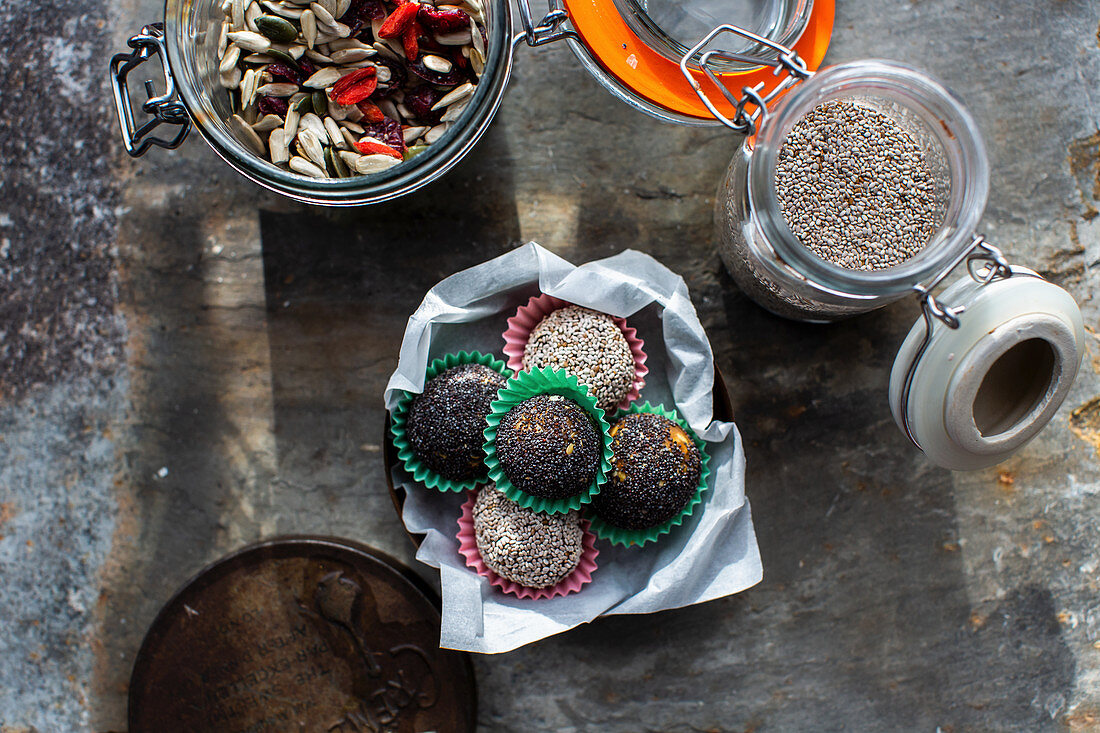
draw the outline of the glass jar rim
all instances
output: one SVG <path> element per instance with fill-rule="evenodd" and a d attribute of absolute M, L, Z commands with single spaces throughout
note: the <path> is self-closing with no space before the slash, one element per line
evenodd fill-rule
<path fill-rule="evenodd" d="M 940 82 L 914 67 L 888 60 L 866 59 L 825 68 L 784 95 L 761 123 L 756 137 L 745 142 L 756 146 L 749 164 L 749 198 L 764 234 L 782 260 L 824 290 L 848 296 L 874 296 L 901 293 L 948 271 L 968 247 L 983 214 L 989 187 L 989 166 L 980 130 L 966 106 Z M 833 90 L 857 93 L 862 89 L 873 95 L 874 90 L 892 90 L 918 98 L 937 116 L 938 128 L 960 156 L 965 174 L 962 179 L 962 201 L 956 221 L 943 223 L 945 234 L 932 252 L 928 246 L 911 258 L 891 268 L 865 271 L 845 268 L 821 258 L 805 247 L 789 228 L 779 206 L 775 183 L 775 171 L 781 146 L 790 128 L 804 115 L 820 103 L 820 95 Z"/>
<path fill-rule="evenodd" d="M 355 206 L 385 201 L 405 195 L 437 179 L 457 164 L 482 136 L 500 105 L 512 70 L 513 48 L 511 43 L 512 9 L 509 0 L 487 0 L 493 7 L 493 18 L 488 29 L 488 56 L 483 73 L 467 107 L 451 129 L 419 156 L 383 172 L 340 179 L 316 179 L 284 170 L 249 151 L 233 136 L 213 122 L 203 104 L 198 80 L 192 77 L 181 45 L 189 39 L 187 13 L 195 12 L 196 0 L 164 0 L 165 41 L 169 68 L 175 80 L 177 92 L 200 134 L 218 156 L 239 173 L 260 186 L 301 202 L 331 206 Z"/>

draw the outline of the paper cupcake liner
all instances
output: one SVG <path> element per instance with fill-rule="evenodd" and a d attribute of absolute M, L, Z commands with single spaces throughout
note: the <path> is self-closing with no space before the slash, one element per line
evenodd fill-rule
<path fill-rule="evenodd" d="M 589 506 L 585 516 L 590 520 L 592 529 L 598 537 L 615 545 L 628 546 L 642 546 L 649 542 L 656 541 L 660 536 L 670 533 L 673 527 L 681 525 L 684 520 L 691 515 L 701 502 L 708 487 L 707 482 L 710 472 L 709 464 L 710 458 L 703 441 L 699 439 L 687 423 L 674 411 L 669 411 L 662 405 L 651 405 L 648 401 L 640 404 L 636 403 L 628 409 L 617 412 L 612 419 L 612 425 L 626 415 L 638 413 L 651 413 L 663 416 L 678 424 L 692 439 L 700 452 L 701 462 L 699 483 L 694 494 L 678 515 L 663 523 L 647 529 L 633 530 L 617 527 L 601 520 Z"/>
<path fill-rule="evenodd" d="M 550 313 L 571 303 L 547 294 L 530 297 L 527 304 L 518 308 L 516 314 L 507 320 L 508 329 L 502 334 L 505 344 L 503 351 L 507 358 L 507 365 L 515 373 L 523 370 L 523 354 L 532 330 Z M 640 393 L 645 384 L 645 378 L 649 371 L 644 350 L 644 341 L 638 337 L 636 329 L 627 325 L 626 318 L 612 316 L 613 320 L 623 333 L 633 357 L 635 370 L 634 379 L 628 392 L 621 402 L 617 405 L 617 409 L 624 410 L 640 397 Z"/>
<path fill-rule="evenodd" d="M 525 508 L 546 513 L 561 513 L 579 509 L 590 502 L 606 479 L 610 467 L 611 443 L 604 411 L 596 406 L 596 401 L 587 388 L 579 384 L 577 377 L 564 371 L 548 367 L 530 372 L 517 372 L 498 393 L 498 399 L 492 403 L 485 431 L 485 450 L 489 479 L 510 499 Z M 602 441 L 601 458 L 595 479 L 586 489 L 569 498 L 553 500 L 531 495 L 515 487 L 507 477 L 496 454 L 496 435 L 501 420 L 515 406 L 527 399 L 542 394 L 559 394 L 571 399 L 589 414 Z"/>
<path fill-rule="evenodd" d="M 477 496 L 477 491 L 468 491 L 467 499 L 462 506 L 462 513 L 458 521 L 459 529 L 457 537 L 459 544 L 459 552 L 465 557 L 466 565 L 506 593 L 514 595 L 522 599 L 526 598 L 534 600 L 547 599 L 579 592 L 585 584 L 591 582 L 592 574 L 597 568 L 596 559 L 599 553 L 595 545 L 596 536 L 590 531 L 588 519 L 581 519 L 581 527 L 583 531 L 583 547 L 581 556 L 575 569 L 555 585 L 545 588 L 532 588 L 524 586 L 502 577 L 485 565 L 477 545 L 473 517 L 473 509 Z"/>
<path fill-rule="evenodd" d="M 400 460 L 405 470 L 418 482 L 430 488 L 445 492 L 456 492 L 472 489 L 489 481 L 486 475 L 461 481 L 456 481 L 443 477 L 425 465 L 415 453 L 406 433 L 408 415 L 411 404 L 417 393 L 405 392 L 391 414 L 391 435 Z M 446 370 L 462 364 L 477 363 L 488 367 L 507 377 L 511 377 L 511 372 L 502 361 L 487 353 L 459 351 L 433 360 L 426 369 L 425 384 Z"/>

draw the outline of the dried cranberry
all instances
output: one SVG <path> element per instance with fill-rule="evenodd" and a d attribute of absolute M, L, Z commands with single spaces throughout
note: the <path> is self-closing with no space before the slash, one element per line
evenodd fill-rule
<path fill-rule="evenodd" d="M 371 20 L 380 20 L 386 17 L 387 14 L 381 0 L 353 0 L 346 14 L 351 14 L 354 18 L 364 20 L 367 25 Z M 342 19 L 345 23 L 348 21 Z"/>
<path fill-rule="evenodd" d="M 312 63 L 303 57 L 297 61 L 303 79 L 307 79 L 315 73 L 317 69 Z"/>
<path fill-rule="evenodd" d="M 430 108 L 443 97 L 445 93 L 436 89 L 428 84 L 423 84 L 405 93 L 404 104 L 419 121 L 430 122 L 436 120 L 441 116 L 441 111 L 434 111 Z"/>
<path fill-rule="evenodd" d="M 371 60 L 378 66 L 382 66 L 389 70 L 390 74 L 389 80 L 385 83 L 391 90 L 401 86 L 405 83 L 407 76 L 405 65 L 386 58 L 382 58 L 380 55 Z"/>
<path fill-rule="evenodd" d="M 439 9 L 425 5 L 421 5 L 419 11 L 419 17 L 422 23 L 438 34 L 454 33 L 470 27 L 470 16 L 465 12 L 459 9 Z"/>
<path fill-rule="evenodd" d="M 289 107 L 288 101 L 284 98 L 265 96 L 260 96 L 257 101 L 257 109 L 261 115 L 274 114 L 280 116 L 285 116 Z"/>
<path fill-rule="evenodd" d="M 266 66 L 266 71 L 277 81 L 284 81 L 288 83 L 301 84 L 302 78 L 297 71 L 284 64 L 278 63 L 273 63 Z"/>
<path fill-rule="evenodd" d="M 460 68 L 453 65 L 451 71 L 445 74 L 439 73 L 427 68 L 419 61 L 408 65 L 409 70 L 417 76 L 432 84 L 443 86 L 454 86 L 460 84 L 465 80 L 466 76 L 465 72 Z"/>
<path fill-rule="evenodd" d="M 404 152 L 406 149 L 401 125 L 397 121 L 387 117 L 381 122 L 364 125 L 365 135 L 376 139 L 400 152 Z"/>

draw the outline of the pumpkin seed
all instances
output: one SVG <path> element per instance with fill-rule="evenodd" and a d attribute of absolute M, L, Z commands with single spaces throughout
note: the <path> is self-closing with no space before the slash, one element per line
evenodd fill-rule
<path fill-rule="evenodd" d="M 275 42 L 288 43 L 294 40 L 299 35 L 297 30 L 288 20 L 272 15 L 260 15 L 255 21 L 258 30 L 265 36 Z"/>
<path fill-rule="evenodd" d="M 338 178 L 347 178 L 351 176 L 347 166 L 339 155 L 335 153 L 332 148 L 327 148 L 325 152 L 326 166 L 329 170 L 331 175 Z"/>
<path fill-rule="evenodd" d="M 272 47 L 267 53 L 267 55 L 271 56 L 274 60 L 279 61 L 297 70 L 298 66 L 297 60 L 289 53 Z"/>
<path fill-rule="evenodd" d="M 430 146 L 428 145 L 415 145 L 407 148 L 403 156 L 403 160 L 409 160 L 425 152 Z"/>
<path fill-rule="evenodd" d="M 313 91 L 311 102 L 314 112 L 319 115 L 327 112 L 328 106 L 328 99 L 326 94 L 323 90 Z M 325 85 L 326 87 L 331 85 Z"/>

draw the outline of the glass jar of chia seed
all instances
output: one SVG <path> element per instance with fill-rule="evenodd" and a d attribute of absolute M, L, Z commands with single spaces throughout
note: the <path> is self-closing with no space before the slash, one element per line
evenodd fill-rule
<path fill-rule="evenodd" d="M 685 53 L 680 66 L 686 77 L 694 57 L 705 73 L 720 51 L 697 53 L 723 33 L 745 36 L 772 48 L 773 55 L 760 61 L 786 77 L 772 89 L 742 86 L 740 99 L 726 87 L 720 91 L 737 106 L 732 118 L 713 105 L 705 88 L 692 86 L 716 119 L 746 137 L 719 186 L 715 215 L 721 257 L 734 280 L 749 297 L 778 316 L 823 323 L 869 311 L 915 292 L 923 313 L 906 338 L 892 367 L 889 400 L 897 424 L 934 463 L 953 469 L 974 469 L 999 463 L 1036 436 L 1060 407 L 1075 379 L 1084 351 L 1084 329 L 1079 307 L 1066 291 L 1025 268 L 1010 266 L 1000 250 L 976 234 L 989 190 L 989 167 L 978 126 L 962 103 L 937 81 L 916 69 L 890 62 L 865 59 L 812 72 L 796 53 L 739 28 L 722 25 Z M 960 264 L 968 273 L 937 296 L 932 293 Z"/>
<path fill-rule="evenodd" d="M 280 55 L 272 59 L 255 49 L 242 51 L 240 62 L 276 78 L 264 82 L 268 88 L 304 83 L 304 78 L 283 79 L 272 67 L 287 64 L 290 51 L 301 54 L 306 32 L 294 18 L 313 6 L 306 0 L 165 0 L 163 22 L 150 25 L 128 41 L 132 51 L 113 57 L 110 70 L 124 147 L 131 156 L 141 156 L 152 146 L 177 148 L 193 125 L 220 158 L 241 174 L 265 188 L 307 203 L 337 206 L 369 204 L 404 195 L 442 176 L 472 148 L 487 128 L 501 102 L 511 72 L 515 48 L 524 45 L 537 46 L 559 40 L 567 42 L 587 70 L 616 97 L 659 119 L 689 125 L 718 125 L 681 73 L 677 62 L 698 29 L 711 26 L 715 17 L 747 25 L 766 39 L 792 44 L 815 69 L 824 55 L 832 29 L 833 0 L 550 0 L 547 15 L 535 21 L 528 0 L 517 1 L 523 32 L 512 35 L 513 11 L 509 0 L 440 0 L 437 10 L 468 12 L 484 29 L 484 66 L 461 113 L 443 116 L 441 133 L 404 160 L 378 171 L 363 170 L 344 178 L 337 155 L 343 121 L 336 121 L 332 137 L 316 129 L 323 148 L 316 148 L 314 178 L 276 157 L 271 136 L 277 130 L 248 104 L 234 106 L 232 84 L 227 91 L 221 78 L 225 41 L 222 25 L 238 6 L 244 9 L 232 29 L 256 32 L 258 14 L 293 21 L 286 33 L 298 34 L 293 40 L 271 44 Z M 457 66 L 464 62 L 439 44 L 453 42 L 437 33 L 423 34 L 419 48 L 384 43 L 376 37 L 378 17 L 374 25 L 349 22 L 350 34 L 340 50 L 360 38 L 367 54 L 372 41 L 378 54 L 391 53 L 390 62 L 423 64 L 426 56 L 447 56 Z M 726 85 L 773 83 L 767 69 L 751 59 L 772 52 L 751 39 L 732 48 L 750 59 L 717 61 L 713 72 Z M 145 98 L 132 100 L 126 77 L 152 56 L 159 56 L 164 72 L 164 87 L 158 95 L 152 82 L 145 82 Z M 406 101 L 391 94 L 394 105 L 379 104 L 404 136 L 425 123 L 405 116 Z M 390 12 L 381 0 L 319 0 L 318 5 L 340 8 L 333 16 L 333 30 L 351 6 L 353 15 L 368 5 Z M 440 74 L 420 73 L 416 89 L 435 88 L 430 98 L 437 101 L 448 89 Z M 342 74 L 375 62 L 369 57 L 338 68 Z M 707 89 L 712 84 L 700 68 L 688 72 Z M 171 136 L 157 136 L 161 125 L 173 128 Z M 733 105 L 722 101 L 721 108 L 731 113 Z"/>

